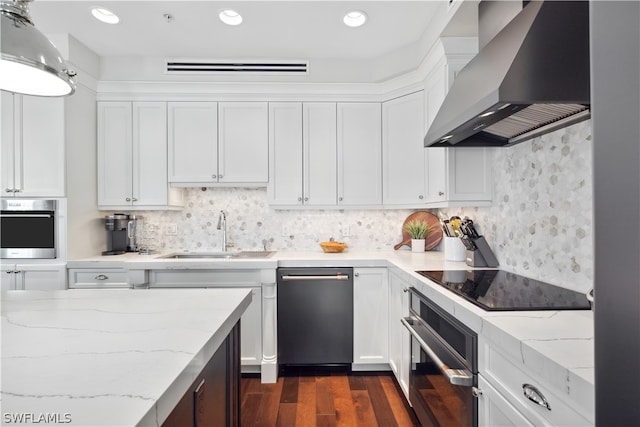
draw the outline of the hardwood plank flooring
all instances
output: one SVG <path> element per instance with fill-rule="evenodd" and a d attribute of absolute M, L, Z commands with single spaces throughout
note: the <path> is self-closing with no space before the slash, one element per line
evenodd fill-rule
<path fill-rule="evenodd" d="M 299 369 L 281 373 L 277 384 L 261 384 L 258 376 L 243 377 L 241 381 L 241 427 L 248 427 L 381 427 L 410 427 L 420 425 L 405 399 L 392 373 L 366 373 L 327 371 L 312 369 Z"/>

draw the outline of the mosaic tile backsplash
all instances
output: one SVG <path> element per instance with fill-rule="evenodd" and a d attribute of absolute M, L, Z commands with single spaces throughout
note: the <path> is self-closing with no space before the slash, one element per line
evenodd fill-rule
<path fill-rule="evenodd" d="M 593 206 L 591 121 L 586 121 L 508 148 L 496 149 L 494 155 L 494 202 L 491 207 L 442 210 L 448 215 L 470 216 L 479 226 L 479 232 L 484 235 L 496 254 L 502 269 L 514 272 L 582 292 L 588 291 L 593 285 Z"/>
<path fill-rule="evenodd" d="M 443 209 L 442 213 L 450 216 L 455 214 L 472 218 L 493 249 L 503 269 L 580 291 L 586 291 L 592 287 L 593 273 L 591 123 L 587 121 L 508 148 L 496 149 L 494 153 L 494 203 L 491 207 Z M 274 210 L 268 206 L 266 189 L 220 188 L 185 189 L 185 207 L 182 211 L 138 212 L 143 218 L 143 242 L 158 250 L 221 251 L 221 231 L 216 229 L 220 210 L 226 211 L 228 241 L 234 245 L 232 250 L 263 250 L 296 251 L 320 251 L 318 243 L 331 237 L 346 242 L 352 250 L 388 250 L 401 240 L 401 225 L 412 210 Z M 177 224 L 177 235 L 166 235 L 168 224 Z"/>

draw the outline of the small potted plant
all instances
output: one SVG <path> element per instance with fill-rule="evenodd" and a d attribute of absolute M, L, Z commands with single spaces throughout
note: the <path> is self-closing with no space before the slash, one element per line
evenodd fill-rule
<path fill-rule="evenodd" d="M 425 252 L 425 240 L 429 233 L 429 227 L 427 223 L 423 221 L 409 221 L 404 227 L 404 231 L 408 233 L 411 238 L 411 244 L 412 252 Z"/>

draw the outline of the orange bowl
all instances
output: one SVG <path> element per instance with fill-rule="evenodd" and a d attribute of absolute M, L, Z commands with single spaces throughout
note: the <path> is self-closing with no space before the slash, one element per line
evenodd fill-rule
<path fill-rule="evenodd" d="M 340 242 L 330 241 L 326 241 L 328 242 L 320 242 L 321 247 L 325 253 L 338 253 L 343 252 L 346 247 L 347 247 L 346 243 Z"/>

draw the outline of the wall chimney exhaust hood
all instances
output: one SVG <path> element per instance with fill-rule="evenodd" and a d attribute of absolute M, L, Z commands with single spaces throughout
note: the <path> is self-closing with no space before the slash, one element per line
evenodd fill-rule
<path fill-rule="evenodd" d="M 460 72 L 424 138 L 425 147 L 458 147 L 509 146 L 589 118 L 590 114 L 589 31 L 588 1 L 548 1 L 530 1 Z"/>

